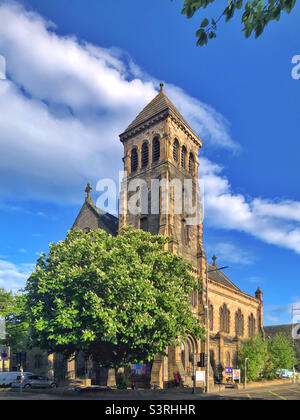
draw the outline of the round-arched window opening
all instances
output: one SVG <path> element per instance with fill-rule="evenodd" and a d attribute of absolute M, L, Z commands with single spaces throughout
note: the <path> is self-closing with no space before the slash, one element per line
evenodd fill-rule
<path fill-rule="evenodd" d="M 181 164 L 182 168 L 186 169 L 186 161 L 187 151 L 185 147 L 185 146 L 182 147 L 181 156 Z"/>
<path fill-rule="evenodd" d="M 149 153 L 148 144 L 146 141 L 142 146 L 142 168 L 147 167 L 149 160 Z"/>
<path fill-rule="evenodd" d="M 155 139 L 154 137 L 152 148 L 152 158 L 153 162 L 155 162 L 159 161 L 160 157 L 160 142 L 158 137 L 156 137 Z"/>
<path fill-rule="evenodd" d="M 135 172 L 137 170 L 138 166 L 138 155 L 137 150 L 135 147 L 131 152 L 131 172 Z"/>
<path fill-rule="evenodd" d="M 179 143 L 177 139 L 176 138 L 173 144 L 173 158 L 175 162 L 178 162 L 179 156 Z"/>

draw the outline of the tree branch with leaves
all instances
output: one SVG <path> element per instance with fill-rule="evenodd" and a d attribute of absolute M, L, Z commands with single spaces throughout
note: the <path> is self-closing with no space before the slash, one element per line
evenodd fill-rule
<path fill-rule="evenodd" d="M 216 38 L 216 35 L 219 24 L 222 20 L 229 22 L 234 16 L 236 12 L 242 10 L 243 12 L 241 20 L 243 25 L 243 31 L 246 38 L 248 38 L 254 33 L 255 38 L 258 38 L 263 32 L 266 26 L 272 21 L 279 21 L 283 11 L 289 14 L 295 6 L 297 0 L 255 0 L 251 1 L 237 0 L 230 0 L 225 2 L 220 15 L 214 18 L 209 18 L 205 17 L 202 21 L 200 27 L 196 33 L 197 41 L 197 46 L 203 46 L 207 44 L 209 40 Z M 182 11 L 181 13 L 189 19 L 193 17 L 200 9 L 205 9 L 212 4 L 217 4 L 216 0 L 185 0 Z M 218 4 L 221 2 L 218 0 Z"/>

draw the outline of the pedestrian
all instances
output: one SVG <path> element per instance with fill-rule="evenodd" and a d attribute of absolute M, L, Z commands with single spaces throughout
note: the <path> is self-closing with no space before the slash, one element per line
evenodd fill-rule
<path fill-rule="evenodd" d="M 180 385 L 181 380 L 181 376 L 179 372 L 178 371 L 175 377 L 175 386 L 177 389 Z"/>

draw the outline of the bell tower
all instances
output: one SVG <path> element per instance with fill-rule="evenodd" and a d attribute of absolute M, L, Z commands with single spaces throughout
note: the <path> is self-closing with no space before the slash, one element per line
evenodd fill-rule
<path fill-rule="evenodd" d="M 205 256 L 202 235 L 202 221 L 199 208 L 193 212 L 190 207 L 196 208 L 199 188 L 198 181 L 198 155 L 203 143 L 194 132 L 164 92 L 164 86 L 161 82 L 159 93 L 140 113 L 119 137 L 124 147 L 124 169 L 125 175 L 120 196 L 119 227 L 131 225 L 138 229 L 142 229 L 154 234 L 159 234 L 172 237 L 172 242 L 168 245 L 171 251 L 181 255 L 192 264 L 196 272 L 202 276 L 205 264 Z"/>

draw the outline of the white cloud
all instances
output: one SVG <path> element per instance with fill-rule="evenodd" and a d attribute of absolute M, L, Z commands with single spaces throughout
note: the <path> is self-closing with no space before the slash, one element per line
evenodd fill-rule
<path fill-rule="evenodd" d="M 222 174 L 222 169 L 220 166 L 213 164 L 204 158 L 200 158 L 200 175 L 204 181 L 204 199 L 205 215 L 207 222 L 215 227 L 231 230 L 235 230 L 247 233 L 267 243 L 290 249 L 300 254 L 300 234 L 299 213 L 300 203 L 293 201 L 272 201 L 268 199 L 258 198 L 253 199 L 240 194 L 235 194 L 228 180 Z"/>
<path fill-rule="evenodd" d="M 35 13 L 26 11 L 16 3 L 1 3 L 0 8 L 0 21 L 5 23 L 0 26 L 0 52 L 6 59 L 8 80 L 0 80 L 0 167 L 2 195 L 18 194 L 24 198 L 43 198 L 49 200 L 81 200 L 81 192 L 87 181 L 95 183 L 99 178 L 108 177 L 115 178 L 121 166 L 122 147 L 118 137 L 138 113 L 156 94 L 157 80 L 144 73 L 126 53 L 116 48 L 105 49 L 80 40 L 73 36 L 59 36 L 54 25 Z M 186 118 L 205 140 L 235 150 L 237 146 L 230 137 L 229 125 L 225 119 L 211 107 L 189 96 L 176 86 L 166 85 L 166 90 Z"/>
<path fill-rule="evenodd" d="M 24 287 L 26 281 L 30 275 L 34 271 L 35 265 L 33 264 L 19 264 L 17 265 L 7 261 L 0 260 L 0 288 L 4 288 L 6 290 L 15 292 L 19 290 Z"/>
<path fill-rule="evenodd" d="M 230 124 L 225 117 L 210 106 L 188 95 L 180 88 L 172 85 L 168 85 L 168 95 L 177 107 L 179 111 L 181 111 L 189 124 L 194 131 L 211 144 L 220 147 L 228 148 L 236 152 L 240 150 L 240 145 L 231 138 L 230 131 Z"/>
<path fill-rule="evenodd" d="M 275 322 L 279 322 L 280 321 L 280 317 L 273 316 L 267 315 L 266 317 L 265 315 L 265 320 L 275 323 Z"/>
<path fill-rule="evenodd" d="M 294 318 L 293 323 L 300 323 L 300 301 L 299 297 L 294 297 L 292 303 L 286 304 L 266 305 L 264 308 L 265 315 L 264 318 L 270 322 L 285 323 L 292 323 L 292 307 L 294 307 Z M 296 307 L 299 310 L 295 311 Z"/>
<path fill-rule="evenodd" d="M 219 260 L 223 263 L 228 263 L 248 265 L 253 263 L 255 259 L 251 252 L 240 247 L 235 244 L 228 242 L 217 242 L 212 246 L 206 246 L 207 253 L 214 253 L 217 257 L 217 263 Z"/>

